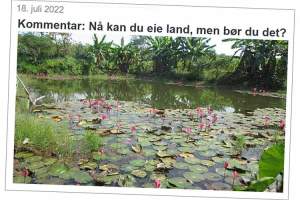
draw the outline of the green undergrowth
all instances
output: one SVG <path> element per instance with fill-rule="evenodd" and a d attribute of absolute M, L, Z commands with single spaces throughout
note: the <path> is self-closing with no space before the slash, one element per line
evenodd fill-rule
<path fill-rule="evenodd" d="M 27 113 L 20 113 L 16 115 L 15 136 L 15 146 L 16 150 L 21 149 L 26 149 L 34 151 L 44 155 L 53 155 L 59 158 L 73 158 L 80 147 L 80 153 L 87 157 L 91 156 L 91 152 L 97 150 L 100 146 L 102 142 L 101 137 L 89 131 L 83 131 L 81 135 L 78 136 L 72 135 L 66 124 L 62 124 L 58 125 L 57 123 L 44 118 L 38 118 L 37 116 Z"/>

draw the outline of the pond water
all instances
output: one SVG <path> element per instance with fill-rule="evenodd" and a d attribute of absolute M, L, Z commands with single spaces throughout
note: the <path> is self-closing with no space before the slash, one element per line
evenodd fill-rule
<path fill-rule="evenodd" d="M 154 82 L 138 80 L 114 80 L 92 79 L 70 80 L 41 80 L 35 79 L 30 81 L 29 86 L 36 96 L 46 95 L 46 101 L 54 103 L 59 102 L 70 101 L 88 98 L 96 99 L 101 98 L 114 100 L 140 102 L 148 104 L 158 109 L 179 109 L 211 106 L 214 109 L 220 111 L 244 113 L 260 108 L 285 108 L 285 99 L 249 94 L 243 94 L 227 88 L 213 87 L 198 88 L 191 86 L 184 86 L 167 84 L 159 82 Z"/>
<path fill-rule="evenodd" d="M 43 104 L 44 108 L 34 110 L 40 119 L 53 121 L 59 125 L 65 125 L 69 127 L 71 135 L 74 141 L 78 141 L 86 130 L 101 136 L 103 144 L 101 148 L 103 152 L 99 159 L 99 151 L 92 152 L 91 156 L 85 155 L 84 143 L 76 143 L 75 161 L 66 162 L 56 158 L 45 158 L 26 152 L 19 152 L 15 154 L 15 166 L 14 183 L 63 184 L 71 184 L 130 187 L 154 187 L 154 181 L 161 181 L 161 188 L 203 189 L 212 190 L 233 190 L 234 186 L 245 185 L 254 180 L 258 171 L 258 162 L 263 149 L 272 144 L 277 140 L 284 140 L 284 130 L 280 129 L 278 125 L 285 116 L 285 99 L 240 93 L 233 90 L 221 88 L 200 88 L 134 80 L 107 80 L 93 79 L 71 80 L 46 80 L 33 79 L 25 81 L 36 97 L 44 95 L 48 104 Z M 25 180 L 21 172 L 22 166 L 28 167 L 36 176 Z M 100 99 L 104 99 L 105 103 L 92 106 L 90 99 Z M 237 179 L 232 175 L 233 171 L 240 173 Z M 224 162 L 229 162 L 229 167 L 224 169 Z M 111 106 L 108 110 L 107 104 Z"/>

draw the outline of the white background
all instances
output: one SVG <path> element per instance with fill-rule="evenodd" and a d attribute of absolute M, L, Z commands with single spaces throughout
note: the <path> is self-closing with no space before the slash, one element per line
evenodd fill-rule
<path fill-rule="evenodd" d="M 0 108 L 0 128 L 1 132 L 0 143 L 0 183 L 1 199 L 17 198 L 20 199 L 54 199 L 52 198 L 61 199 L 118 199 L 122 198 L 127 199 L 137 198 L 144 199 L 175 199 L 175 197 L 140 196 L 126 195 L 119 196 L 119 195 L 82 194 L 61 193 L 51 192 L 17 192 L 5 191 L 4 185 L 6 150 L 6 142 L 5 138 L 6 132 L 7 103 L 8 99 L 8 82 L 9 50 L 10 26 L 10 0 L 5 0 L 1 2 L 1 26 L 1 58 L 0 85 L 1 89 Z M 294 112 L 299 109 L 299 105 L 297 103 L 299 100 L 299 91 L 296 90 L 300 80 L 296 77 L 300 73 L 297 67 L 299 63 L 299 57 L 296 56 L 299 54 L 299 43 L 297 47 L 297 41 L 299 41 L 299 36 L 297 39 L 297 34 L 299 35 L 299 29 L 296 24 L 296 34 L 294 45 L 295 50 L 294 63 L 294 79 L 292 121 L 291 148 L 290 173 L 289 195 L 290 199 L 300 199 L 297 198 L 300 194 L 298 187 L 299 169 L 299 163 L 297 153 L 299 150 L 299 146 L 296 141 L 300 141 L 299 135 L 297 132 L 300 128 L 296 121 L 299 121 L 299 113 Z M 171 1 L 163 0 L 158 1 L 137 0 L 136 2 L 141 3 L 177 4 L 191 5 L 210 6 L 242 7 L 277 8 L 298 9 L 294 1 L 287 0 L 283 1 L 255 0 L 240 0 L 232 1 L 222 0 L 218 1 L 214 0 L 203 1 L 197 0 L 169 0 Z M 279 26 L 282 22 L 278 16 L 274 15 L 274 20 Z M 222 16 L 216 16 L 220 13 L 216 13 L 208 18 L 222 18 Z M 109 0 L 102 0 L 102 2 L 122 2 L 121 0 L 117 1 Z M 298 21 L 297 10 L 296 12 L 296 22 Z M 291 22 L 287 22 L 286 26 L 290 26 Z M 126 2 L 135 2 L 132 0 L 126 0 Z M 253 23 L 259 25 L 259 20 Z M 249 196 L 247 197 L 251 198 L 254 196 Z"/>

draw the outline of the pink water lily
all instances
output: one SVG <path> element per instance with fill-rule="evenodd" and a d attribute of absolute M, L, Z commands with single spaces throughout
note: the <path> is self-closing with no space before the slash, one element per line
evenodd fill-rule
<path fill-rule="evenodd" d="M 217 114 L 213 114 L 212 119 L 212 123 L 215 124 L 216 123 L 218 118 L 217 119 Z"/>
<path fill-rule="evenodd" d="M 196 110 L 197 114 L 199 118 L 203 118 L 205 115 L 204 111 L 203 110 L 201 107 L 197 107 Z"/>
<path fill-rule="evenodd" d="M 184 128 L 183 127 L 183 131 L 186 133 L 191 134 L 192 132 L 192 128 L 188 127 Z"/>
<path fill-rule="evenodd" d="M 108 119 L 108 116 L 105 114 L 101 114 L 100 117 L 101 120 L 104 120 Z"/>
<path fill-rule="evenodd" d="M 232 185 L 234 185 L 235 180 L 238 176 L 239 178 L 239 175 L 237 171 L 235 169 L 232 173 L 233 182 Z"/>
<path fill-rule="evenodd" d="M 224 169 L 224 176 L 225 178 L 227 167 L 228 169 L 229 164 L 226 160 L 224 163 L 224 167 L 223 165 Z"/>
<path fill-rule="evenodd" d="M 208 106 L 207 111 L 209 115 L 211 115 L 213 111 L 214 110 L 210 107 L 212 106 Z"/>
<path fill-rule="evenodd" d="M 201 130 L 203 130 L 205 127 L 205 123 L 202 122 L 198 124 L 198 128 Z"/>
<path fill-rule="evenodd" d="M 161 186 L 161 181 L 158 179 L 157 178 L 154 182 L 154 187 L 156 188 L 160 188 Z"/>
<path fill-rule="evenodd" d="M 132 134 L 135 134 L 136 132 L 137 131 L 136 126 L 132 126 L 130 129 Z"/>
<path fill-rule="evenodd" d="M 279 123 L 279 125 L 280 129 L 284 130 L 285 126 L 285 120 L 281 119 Z"/>

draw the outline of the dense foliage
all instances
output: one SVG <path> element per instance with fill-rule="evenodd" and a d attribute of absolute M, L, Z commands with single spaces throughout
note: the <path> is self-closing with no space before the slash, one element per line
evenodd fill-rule
<path fill-rule="evenodd" d="M 136 36 L 132 37 L 130 42 L 126 44 L 123 37 L 118 45 L 112 41 L 107 42 L 106 37 L 99 38 L 95 33 L 93 37 L 93 44 L 82 44 L 74 43 L 71 39 L 71 34 L 61 33 L 20 33 L 18 43 L 18 71 L 22 73 L 39 75 L 58 74 L 78 75 L 103 74 L 111 75 L 116 73 L 149 76 L 161 76 L 181 80 L 197 81 L 202 80 L 222 84 L 252 86 L 269 89 L 277 89 L 285 87 L 287 68 L 287 42 L 283 41 L 251 40 L 228 40 L 234 43 L 232 48 L 237 50 L 235 55 L 230 56 L 226 55 L 218 55 L 215 51 L 215 45 L 211 45 L 209 38 L 158 37 Z"/>

